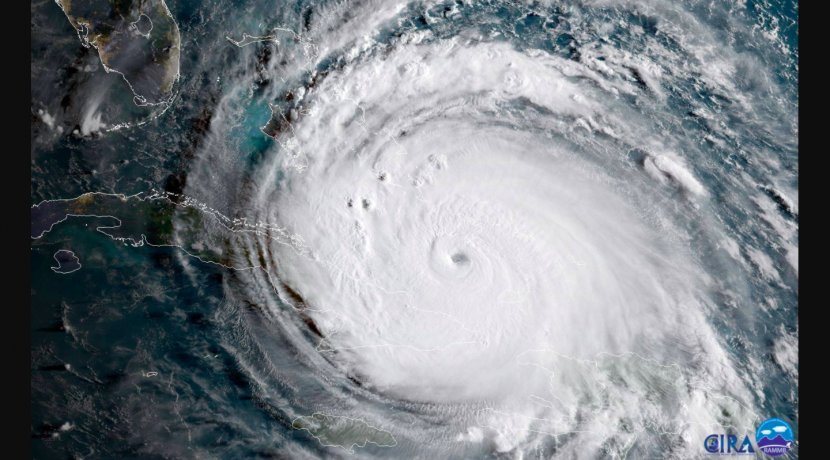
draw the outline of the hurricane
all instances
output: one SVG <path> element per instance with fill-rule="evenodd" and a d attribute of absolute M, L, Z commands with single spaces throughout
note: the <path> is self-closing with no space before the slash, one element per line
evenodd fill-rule
<path fill-rule="evenodd" d="M 798 420 L 798 42 L 796 2 L 586 0 L 514 2 L 219 2 L 187 15 L 168 2 L 182 37 L 179 76 L 163 113 L 143 124 L 82 141 L 103 143 L 113 136 L 139 136 L 162 158 L 157 175 L 118 187 L 104 186 L 71 202 L 45 201 L 33 207 L 33 219 L 50 223 L 32 238 L 46 237 L 60 218 L 87 216 L 119 220 L 97 228 L 102 246 L 126 241 L 130 255 L 168 249 L 181 275 L 169 283 L 193 291 L 196 304 L 210 290 L 210 354 L 226 356 L 222 364 L 192 363 L 159 350 L 147 351 L 180 377 L 194 368 L 232 367 L 234 383 L 250 394 L 242 401 L 210 392 L 228 383 L 190 381 L 182 392 L 193 404 L 175 407 L 179 419 L 188 421 L 186 457 L 239 458 L 253 454 L 250 446 L 278 446 L 278 454 L 296 458 L 698 458 L 710 433 L 753 433 L 761 420 L 778 416 Z M 188 152 L 152 141 L 175 127 L 199 132 Z M 184 442 L 181 437 L 139 430 L 138 439 L 165 439 L 136 452 L 157 453 Z M 215 444 L 201 415 L 222 420 L 225 443 Z M 65 250 L 74 258 L 72 276 L 90 269 L 82 253 Z M 161 214 L 169 225 L 148 225 Z M 201 112 L 197 126 L 186 115 Z"/>

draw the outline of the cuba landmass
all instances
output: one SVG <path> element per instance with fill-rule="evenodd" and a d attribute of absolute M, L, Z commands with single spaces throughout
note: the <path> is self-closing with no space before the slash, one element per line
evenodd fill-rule
<path fill-rule="evenodd" d="M 329 415 L 321 413 L 315 413 L 309 416 L 302 416 L 295 419 L 292 423 L 292 428 L 300 430 L 306 430 L 324 446 L 337 447 L 353 452 L 355 447 L 364 447 L 370 443 L 382 447 L 392 447 L 397 445 L 397 441 L 390 432 L 374 427 L 361 420 L 348 417 Z"/>

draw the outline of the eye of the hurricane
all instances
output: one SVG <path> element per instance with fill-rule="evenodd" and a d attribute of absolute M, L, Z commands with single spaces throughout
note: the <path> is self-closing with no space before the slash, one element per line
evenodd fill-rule
<path fill-rule="evenodd" d="M 479 235 L 467 231 L 466 236 L 452 235 L 440 235 L 434 238 L 428 250 L 429 264 L 433 279 L 437 282 L 444 283 L 453 281 L 460 282 L 466 280 L 471 282 L 470 276 L 475 271 L 480 271 L 481 267 L 474 266 L 472 254 L 477 251 L 475 241 L 479 239 L 479 245 L 482 244 Z M 483 258 L 487 256 L 483 254 L 479 255 Z M 469 289 L 463 287 L 459 289 Z"/>
<path fill-rule="evenodd" d="M 456 252 L 450 256 L 451 261 L 455 264 L 460 266 L 467 265 L 471 262 L 468 256 L 462 252 Z"/>

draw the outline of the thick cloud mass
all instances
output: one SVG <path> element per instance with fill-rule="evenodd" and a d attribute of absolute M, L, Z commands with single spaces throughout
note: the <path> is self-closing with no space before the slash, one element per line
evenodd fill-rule
<path fill-rule="evenodd" d="M 576 85 L 567 61 L 540 53 L 520 52 L 504 44 L 461 44 L 450 41 L 433 45 L 409 43 L 325 80 L 308 99 L 308 108 L 282 145 L 292 156 L 269 171 L 287 171 L 279 187 L 262 189 L 257 202 L 264 221 L 277 222 L 302 239 L 302 252 L 289 245 L 271 243 L 278 277 L 302 296 L 325 339 L 319 349 L 377 391 L 408 400 L 438 403 L 483 402 L 521 421 L 498 414 L 483 417 L 493 427 L 499 451 L 513 448 L 533 431 L 591 431 L 600 439 L 613 434 L 622 421 L 632 419 L 640 430 L 650 424 L 677 430 L 679 414 L 705 419 L 717 416 L 718 405 L 701 390 L 681 384 L 683 367 L 705 373 L 723 354 L 704 318 L 710 283 L 676 233 L 674 206 L 705 206 L 705 190 L 681 161 L 666 153 L 646 159 L 650 172 L 634 167 L 627 157 L 602 162 L 581 152 L 574 140 L 598 136 L 613 142 L 629 142 L 643 117 L 614 107 L 617 102 L 589 87 Z M 711 376 L 719 387 L 739 382 L 723 357 L 721 373 Z M 677 188 L 672 202 L 651 206 L 648 198 L 673 185 Z M 602 394 L 610 401 L 590 401 Z"/>
<path fill-rule="evenodd" d="M 790 55 L 780 36 L 755 29 L 742 6 L 653 1 L 536 5 L 515 11 L 502 5 L 363 5 L 352 13 L 335 6 L 314 17 L 304 34 L 280 35 L 279 62 L 257 72 L 288 82 L 271 97 L 273 116 L 263 130 L 274 137 L 274 146 L 244 174 L 230 166 L 223 147 L 232 130 L 216 123 L 188 178 L 187 194 L 222 204 L 257 227 L 228 248 L 228 259 L 237 267 L 257 267 L 240 274 L 229 295 L 268 308 L 248 326 L 237 355 L 260 383 L 262 396 L 293 417 L 318 412 L 364 420 L 393 434 L 397 443 L 389 455 L 430 458 L 471 458 L 491 453 L 564 458 L 698 456 L 707 433 L 752 430 L 777 394 L 766 383 L 775 365 L 797 376 L 796 348 L 797 332 L 787 327 L 797 279 L 796 107 L 787 83 L 789 60 L 775 68 L 775 57 Z M 222 100 L 215 120 L 241 118 L 232 96 Z M 217 168 L 248 180 L 216 184 Z M 234 87 L 236 98 L 248 88 L 244 79 Z"/>

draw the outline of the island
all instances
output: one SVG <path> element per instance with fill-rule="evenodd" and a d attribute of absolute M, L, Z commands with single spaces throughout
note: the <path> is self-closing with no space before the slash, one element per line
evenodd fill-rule
<path fill-rule="evenodd" d="M 56 252 L 53 256 L 58 265 L 56 266 L 50 267 L 56 274 L 69 274 L 74 272 L 80 270 L 81 266 L 80 261 L 73 251 L 62 249 Z"/>

